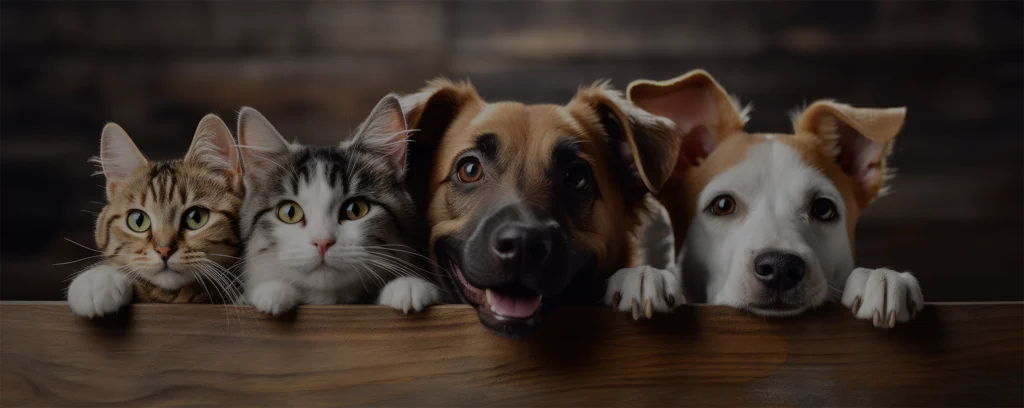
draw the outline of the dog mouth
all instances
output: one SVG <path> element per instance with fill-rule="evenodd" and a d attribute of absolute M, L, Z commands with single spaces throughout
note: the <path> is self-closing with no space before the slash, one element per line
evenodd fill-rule
<path fill-rule="evenodd" d="M 475 307 L 481 320 L 490 325 L 504 325 L 522 323 L 531 324 L 536 321 L 541 309 L 542 296 L 520 284 L 515 284 L 489 288 L 478 288 L 467 281 L 459 265 L 453 257 L 446 257 L 450 272 L 460 290 L 461 295 L 466 302 Z"/>
<path fill-rule="evenodd" d="M 809 306 L 805 304 L 793 304 L 785 302 L 780 299 L 776 299 L 769 302 L 749 304 L 743 308 L 757 315 L 765 316 L 784 317 L 797 315 L 806 310 Z"/>

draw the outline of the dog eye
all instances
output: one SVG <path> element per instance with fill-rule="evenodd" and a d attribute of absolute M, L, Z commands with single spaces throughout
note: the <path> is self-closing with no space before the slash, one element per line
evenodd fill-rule
<path fill-rule="evenodd" d="M 810 210 L 811 216 L 821 221 L 834 221 L 838 216 L 838 212 L 836 206 L 832 200 L 820 196 L 812 201 Z"/>
<path fill-rule="evenodd" d="M 731 214 L 735 211 L 736 207 L 735 199 L 728 195 L 721 195 L 714 198 L 708 208 L 711 213 L 717 216 L 723 216 Z"/>
<path fill-rule="evenodd" d="M 475 182 L 482 178 L 483 171 L 479 161 L 474 158 L 469 158 L 462 161 L 459 166 L 458 175 L 461 182 L 468 183 Z"/>
<path fill-rule="evenodd" d="M 590 174 L 588 168 L 583 165 L 574 165 L 567 170 L 564 176 L 563 181 L 568 188 L 572 190 L 581 191 L 585 190 L 589 187 L 590 181 Z"/>

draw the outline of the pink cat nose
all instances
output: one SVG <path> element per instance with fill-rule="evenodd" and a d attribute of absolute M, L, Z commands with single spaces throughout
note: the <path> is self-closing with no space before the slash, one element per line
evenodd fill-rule
<path fill-rule="evenodd" d="M 165 246 L 163 247 L 156 247 L 155 250 L 160 254 L 162 259 L 167 259 L 172 250 L 172 248 Z"/>
<path fill-rule="evenodd" d="M 315 240 L 311 243 L 319 248 L 320 257 L 323 257 L 330 246 L 331 246 L 335 243 L 335 239 L 318 239 L 320 240 Z"/>

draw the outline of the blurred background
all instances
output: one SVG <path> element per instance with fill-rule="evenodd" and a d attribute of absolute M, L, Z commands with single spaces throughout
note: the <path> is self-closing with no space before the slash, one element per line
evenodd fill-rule
<path fill-rule="evenodd" d="M 75 265 L 52 265 L 94 255 L 64 238 L 92 247 L 94 214 L 102 208 L 104 182 L 87 159 L 98 153 L 99 132 L 106 121 L 118 121 L 150 158 L 183 156 L 200 117 L 214 111 L 232 123 L 239 106 L 250 105 L 262 111 L 286 137 L 327 145 L 348 134 L 385 92 L 411 92 L 436 75 L 471 79 L 485 99 L 565 103 L 579 85 L 608 77 L 620 89 L 636 78 L 665 79 L 697 67 L 708 69 L 730 92 L 756 107 L 748 129 L 775 132 L 791 131 L 787 111 L 818 98 L 833 98 L 858 106 L 909 106 L 908 121 L 897 141 L 893 164 L 899 169 L 891 193 L 870 207 L 859 223 L 856 247 L 859 266 L 887 266 L 916 273 L 929 301 L 1023 300 L 1024 294 L 1024 40 L 1022 2 L 631 2 L 307 2 L 303 1 L 123 2 L 3 2 L 0 20 L 0 300 L 61 300 L 66 279 L 79 269 Z"/>

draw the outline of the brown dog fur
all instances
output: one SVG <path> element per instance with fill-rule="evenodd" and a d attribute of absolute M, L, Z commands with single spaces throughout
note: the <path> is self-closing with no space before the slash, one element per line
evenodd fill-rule
<path fill-rule="evenodd" d="M 411 129 L 418 129 L 412 137 L 409 187 L 429 219 L 429 247 L 432 253 L 439 238 L 454 235 L 480 211 L 508 200 L 524 200 L 543 207 L 557 206 L 546 170 L 550 167 L 553 147 L 568 137 L 576 138 L 581 148 L 580 158 L 589 163 L 601 196 L 578 216 L 579 221 L 566 226 L 573 250 L 590 250 L 597 258 L 594 279 L 600 279 L 599 285 L 618 269 L 636 264 L 634 232 L 643 218 L 643 197 L 646 192 L 658 190 L 675 164 L 678 140 L 673 134 L 673 124 L 636 108 L 603 82 L 581 88 L 567 105 L 527 105 L 516 102 L 486 103 L 469 83 L 439 79 L 430 82 L 421 92 L 403 98 L 402 102 Z M 468 195 L 452 187 L 452 175 L 460 154 L 473 146 L 479 134 L 494 133 L 501 147 L 497 169 L 484 168 L 486 183 Z M 623 124 L 622 129 L 608 132 L 608 123 Z M 620 132 L 624 140 L 610 140 Z M 628 146 L 624 155 L 616 146 Z"/>

